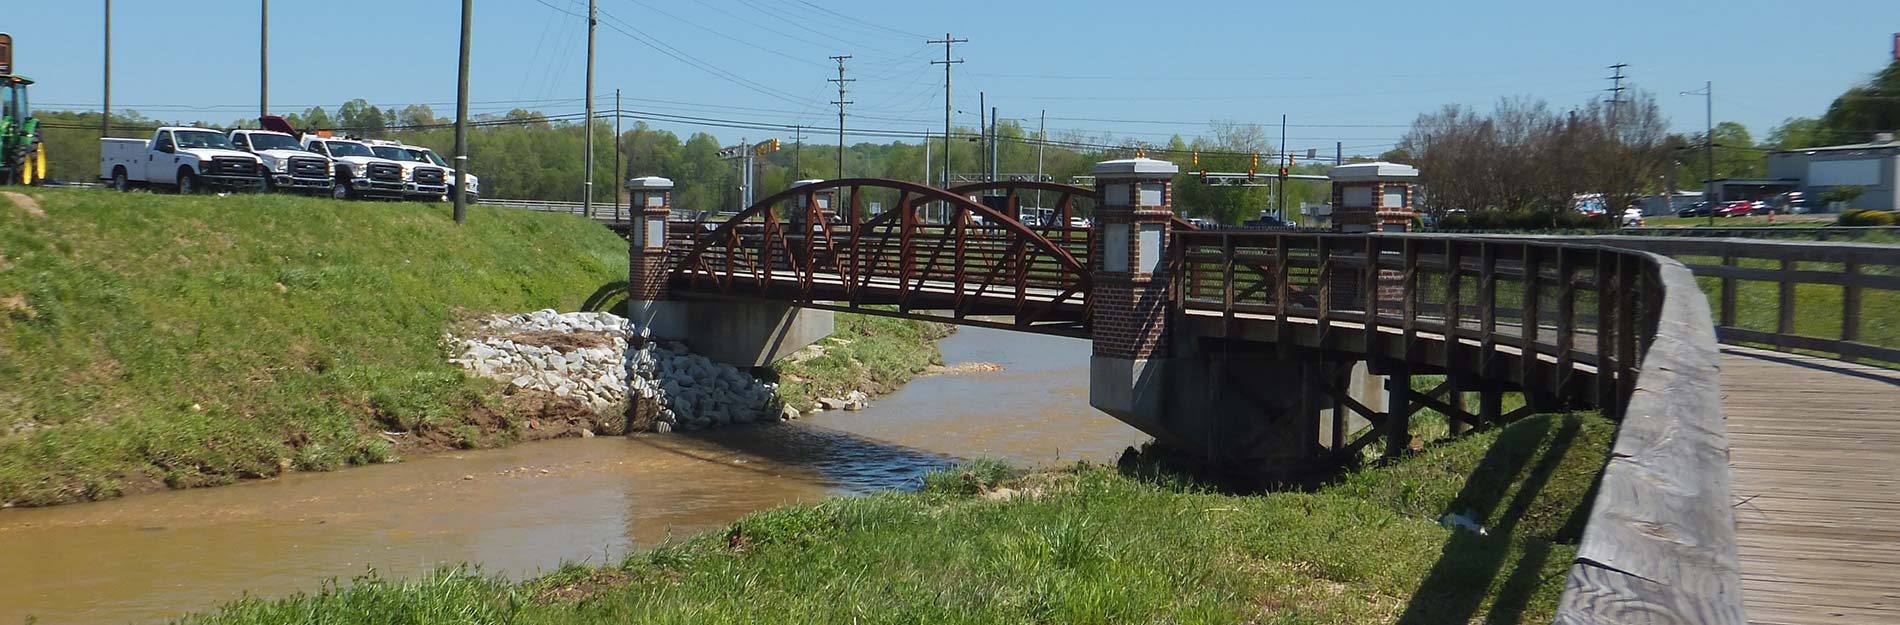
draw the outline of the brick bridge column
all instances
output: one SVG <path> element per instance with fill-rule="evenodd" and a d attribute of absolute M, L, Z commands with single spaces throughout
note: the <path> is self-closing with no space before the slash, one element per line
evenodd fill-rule
<path fill-rule="evenodd" d="M 1171 181 L 1179 167 L 1169 162 L 1144 158 L 1101 161 L 1090 169 L 1101 198 L 1096 209 L 1091 242 L 1099 253 L 1090 258 L 1093 284 L 1090 323 L 1093 340 L 1090 385 L 1090 404 L 1140 428 L 1153 431 L 1165 407 L 1165 366 L 1170 351 L 1167 343 L 1169 278 L 1167 265 L 1172 196 Z"/>
<path fill-rule="evenodd" d="M 669 268 L 666 250 L 666 226 L 671 206 L 671 191 L 675 184 L 670 179 L 654 176 L 633 178 L 627 181 L 631 204 L 629 231 L 629 295 L 627 315 L 632 325 L 630 332 L 636 336 L 650 336 L 654 319 L 661 301 L 665 300 Z"/>
<path fill-rule="evenodd" d="M 1384 162 L 1344 164 L 1330 170 L 1328 176 L 1332 182 L 1333 230 L 1344 233 L 1391 232 L 1409 232 L 1413 222 L 1413 184 L 1419 171 L 1413 166 Z M 1358 271 L 1335 271 L 1331 283 L 1333 309 L 1356 310 L 1363 306 L 1363 282 Z M 1401 293 L 1402 274 L 1394 271 L 1381 271 L 1380 301 L 1395 306 Z"/>
<path fill-rule="evenodd" d="M 797 195 L 787 200 L 784 207 L 788 221 L 795 222 L 804 222 L 807 209 L 807 201 L 816 201 L 822 219 L 819 223 L 830 223 L 837 214 L 833 199 L 837 196 L 836 189 L 817 190 L 809 195 Z M 791 182 L 791 189 L 826 181 L 822 179 L 806 179 Z"/>

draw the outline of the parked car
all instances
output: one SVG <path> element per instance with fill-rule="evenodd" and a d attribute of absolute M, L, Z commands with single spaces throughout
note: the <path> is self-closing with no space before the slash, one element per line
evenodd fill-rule
<path fill-rule="evenodd" d="M 1295 228 L 1295 224 L 1272 216 L 1265 215 L 1243 222 L 1243 226 L 1247 227 L 1264 228 Z"/>
<path fill-rule="evenodd" d="M 295 137 L 286 133 L 262 130 L 233 130 L 228 137 L 237 149 L 249 152 L 259 158 L 267 170 L 263 187 L 268 191 L 282 190 L 296 192 L 331 194 L 336 181 L 333 171 L 334 166 L 330 158 L 313 152 L 299 144 Z"/>
<path fill-rule="evenodd" d="M 1088 228 L 1092 225 L 1088 219 L 1080 217 L 1071 217 L 1069 220 L 1069 228 Z"/>
<path fill-rule="evenodd" d="M 1640 208 L 1633 207 L 1628 207 L 1622 214 L 1620 221 L 1620 227 L 1642 227 L 1644 224 L 1644 216 Z"/>
<path fill-rule="evenodd" d="M 406 188 L 402 163 L 378 157 L 368 145 L 358 141 L 317 136 L 306 136 L 305 148 L 333 159 L 337 184 L 333 190 L 333 197 L 340 199 L 352 199 L 362 197 L 403 198 Z"/>
<path fill-rule="evenodd" d="M 258 156 L 237 150 L 223 133 L 203 128 L 166 126 L 156 130 L 152 139 L 101 138 L 100 178 L 109 181 L 112 187 L 124 191 L 147 185 L 169 187 L 182 194 L 196 193 L 207 188 L 225 190 L 249 190 L 264 186 L 264 164 Z"/>
<path fill-rule="evenodd" d="M 1733 201 L 1725 202 L 1717 212 L 1715 216 L 1724 217 L 1738 217 L 1750 215 L 1754 207 L 1753 202 L 1744 200 L 1737 200 Z"/>
<path fill-rule="evenodd" d="M 1677 211 L 1677 216 L 1682 218 L 1695 217 L 1706 217 L 1711 214 L 1712 206 L 1710 202 L 1704 201 L 1700 201 Z"/>

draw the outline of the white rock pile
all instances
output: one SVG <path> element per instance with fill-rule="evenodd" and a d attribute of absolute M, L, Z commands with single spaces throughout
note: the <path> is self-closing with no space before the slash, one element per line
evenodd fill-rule
<path fill-rule="evenodd" d="M 539 392 L 572 399 L 610 420 L 624 415 L 630 394 L 640 403 L 639 412 L 652 430 L 693 429 L 780 419 L 775 384 L 766 383 L 737 368 L 691 353 L 684 344 L 646 342 L 642 348 L 627 353 L 627 320 L 609 313 L 557 313 L 552 310 L 491 318 L 471 337 L 445 336 L 459 355 L 451 361 L 476 375 L 509 382 L 519 391 Z"/>

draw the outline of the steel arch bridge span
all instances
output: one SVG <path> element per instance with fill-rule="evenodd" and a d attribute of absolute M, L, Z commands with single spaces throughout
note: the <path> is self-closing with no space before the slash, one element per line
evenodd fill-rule
<path fill-rule="evenodd" d="M 676 298 L 776 300 L 814 308 L 887 315 L 1085 337 L 1089 316 L 1090 270 L 1075 253 L 1008 215 L 948 190 L 895 180 L 853 178 L 832 180 L 795 187 L 763 199 L 710 230 L 698 225 L 675 223 L 668 229 L 669 295 Z M 869 197 L 897 197 L 889 210 L 866 221 L 861 217 Z M 946 223 L 927 223 L 916 209 L 935 201 L 947 209 Z"/>

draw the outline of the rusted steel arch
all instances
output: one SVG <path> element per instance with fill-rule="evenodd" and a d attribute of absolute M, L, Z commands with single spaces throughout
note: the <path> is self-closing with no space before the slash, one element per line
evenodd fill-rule
<path fill-rule="evenodd" d="M 762 199 L 709 232 L 699 236 L 690 251 L 678 260 L 672 273 L 685 273 L 698 261 L 708 248 L 732 237 L 734 231 L 751 218 L 767 214 L 780 202 L 830 189 L 884 188 L 896 190 L 902 194 L 896 206 L 873 219 L 855 224 L 858 229 L 884 223 L 899 216 L 919 202 L 941 201 L 955 208 L 984 217 L 986 221 L 1020 238 L 1028 245 L 1049 255 L 1066 271 L 1075 275 L 1082 292 L 1087 292 L 1091 281 L 1091 272 L 1064 249 L 1023 224 L 1017 219 L 947 190 L 905 181 L 870 178 L 848 178 L 830 180 L 794 187 Z M 833 197 L 833 209 L 835 213 L 840 198 Z M 854 194 L 852 212 L 854 216 L 856 199 Z"/>
<path fill-rule="evenodd" d="M 987 181 L 967 183 L 950 187 L 948 191 L 964 195 L 977 194 L 986 191 L 1002 190 L 1012 195 L 1019 195 L 1023 191 L 1045 191 L 1058 193 L 1066 195 L 1058 202 L 1066 202 L 1067 197 L 1081 197 L 1095 202 L 1100 206 L 1100 195 L 1094 188 L 1050 182 L 1019 180 L 1008 181 Z M 1178 215 L 1171 215 L 1172 228 L 1196 231 L 1200 228 Z M 1063 214 L 1064 226 L 1070 216 L 1066 210 L 1058 210 Z"/>

